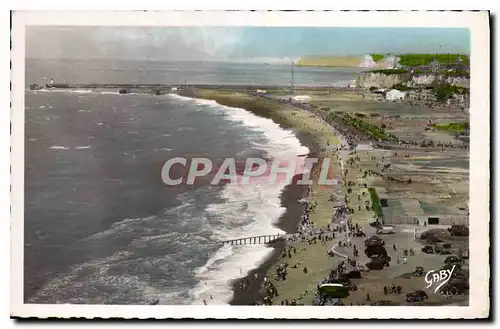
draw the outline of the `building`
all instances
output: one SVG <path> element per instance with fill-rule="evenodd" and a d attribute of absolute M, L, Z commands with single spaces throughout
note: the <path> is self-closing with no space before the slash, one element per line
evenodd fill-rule
<path fill-rule="evenodd" d="M 386 93 L 386 100 L 393 101 L 398 100 L 402 100 L 404 99 L 406 95 L 405 92 L 400 91 L 395 89 L 392 89 Z"/>
<path fill-rule="evenodd" d="M 176 87 L 172 87 L 171 90 L 173 92 L 177 92 L 178 90 L 178 88 Z"/>
<path fill-rule="evenodd" d="M 266 90 L 258 89 L 256 92 L 259 94 L 265 94 L 268 92 Z"/>
<path fill-rule="evenodd" d="M 302 103 L 308 103 L 310 100 L 310 96 L 306 95 L 297 95 L 299 96 L 295 96 L 291 99 L 294 101 Z"/>
<path fill-rule="evenodd" d="M 349 82 L 348 87 L 351 88 L 357 88 L 357 84 L 356 80 L 353 80 Z"/>

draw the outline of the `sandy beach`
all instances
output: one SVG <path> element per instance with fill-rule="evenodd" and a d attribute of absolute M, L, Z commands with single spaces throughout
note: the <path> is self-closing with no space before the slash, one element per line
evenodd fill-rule
<path fill-rule="evenodd" d="M 214 100 L 223 105 L 243 108 L 255 114 L 271 119 L 285 128 L 294 130 L 302 144 L 307 146 L 310 150 L 310 157 L 317 154 L 317 158 L 328 158 L 337 159 L 337 155 L 328 149 L 333 149 L 338 145 L 345 142 L 342 136 L 334 131 L 331 126 L 321 119 L 307 111 L 239 93 L 222 92 L 201 90 L 196 92 L 198 97 Z M 291 246 L 287 243 L 275 243 L 273 254 L 259 267 L 240 280 L 236 280 L 233 286 L 235 293 L 231 305 L 251 305 L 260 300 L 265 294 L 261 292 L 264 275 L 268 277 L 272 283 L 276 266 L 280 264 L 285 247 Z M 322 279 L 331 267 L 331 262 L 326 262 L 320 254 L 325 254 L 325 247 L 319 244 L 306 248 L 299 246 L 301 258 L 309 259 L 313 263 L 307 265 L 312 273 L 310 278 L 304 279 L 300 273 L 296 276 L 291 274 L 289 279 L 280 283 L 275 283 L 283 293 L 283 298 L 295 296 L 311 287 L 315 288 L 318 281 Z M 281 196 L 282 204 L 287 210 L 278 223 L 278 227 L 289 233 L 296 233 L 304 210 L 297 201 L 303 197 L 307 190 L 307 186 L 292 185 L 286 187 Z M 332 216 L 332 209 L 330 199 L 331 187 L 314 184 L 311 188 L 311 198 L 318 205 L 310 220 L 318 228 L 327 226 Z M 339 160 L 330 162 L 330 174 L 336 177 L 340 176 Z M 313 169 L 313 181 L 317 182 L 319 171 L 317 165 Z M 243 290 L 241 289 L 242 283 L 248 286 Z"/>

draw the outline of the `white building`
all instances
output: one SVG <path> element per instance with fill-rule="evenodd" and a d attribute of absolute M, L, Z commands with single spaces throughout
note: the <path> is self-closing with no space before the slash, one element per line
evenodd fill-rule
<path fill-rule="evenodd" d="M 394 89 L 392 89 L 386 93 L 386 100 L 393 101 L 398 100 L 402 100 L 405 98 L 406 94 L 407 93 Z"/>
<path fill-rule="evenodd" d="M 258 89 L 256 92 L 259 94 L 265 94 L 268 92 L 266 90 Z"/>
<path fill-rule="evenodd" d="M 295 101 L 303 103 L 306 103 L 310 101 L 310 96 L 306 95 L 297 95 L 299 96 L 294 96 L 293 99 Z"/>
<path fill-rule="evenodd" d="M 171 90 L 171 91 L 175 92 L 178 91 L 178 88 L 176 87 L 172 87 Z"/>
<path fill-rule="evenodd" d="M 357 86 L 357 84 L 356 80 L 351 80 L 348 85 L 349 88 L 356 88 Z"/>

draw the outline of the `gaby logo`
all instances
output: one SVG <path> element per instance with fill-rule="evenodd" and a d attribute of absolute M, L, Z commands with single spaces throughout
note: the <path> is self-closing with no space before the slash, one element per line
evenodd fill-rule
<path fill-rule="evenodd" d="M 293 157 L 282 157 L 269 160 L 258 158 L 249 158 L 245 160 L 237 160 L 233 158 L 227 158 L 221 163 L 215 166 L 210 159 L 204 158 L 192 158 L 188 159 L 179 157 L 170 159 L 166 161 L 162 168 L 161 173 L 162 180 L 166 185 L 173 186 L 182 184 L 191 185 L 195 184 L 195 179 L 209 180 L 211 185 L 217 185 L 223 182 L 229 182 L 244 185 L 253 184 L 274 184 L 282 182 L 289 182 L 299 185 L 309 185 L 313 183 L 311 175 L 313 166 L 316 164 L 320 170 L 319 176 L 316 182 L 321 185 L 333 185 L 338 183 L 337 179 L 332 178 L 331 168 L 330 164 L 332 163 L 330 158 L 323 158 L 323 159 L 292 156 Z M 294 181 L 298 174 L 301 178 Z"/>
<path fill-rule="evenodd" d="M 454 266 L 450 269 L 444 269 L 439 271 L 433 270 L 429 271 L 425 276 L 425 281 L 428 285 L 427 284 L 427 288 L 429 288 L 433 285 L 437 285 L 434 291 L 436 294 L 439 290 L 439 289 L 449 281 L 455 269 L 456 265 L 452 265 Z"/>

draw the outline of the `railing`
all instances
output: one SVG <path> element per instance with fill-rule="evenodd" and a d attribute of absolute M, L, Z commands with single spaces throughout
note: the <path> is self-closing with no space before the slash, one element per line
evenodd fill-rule
<path fill-rule="evenodd" d="M 283 241 L 289 238 L 294 236 L 294 234 L 288 234 L 282 235 L 276 234 L 278 235 L 266 235 L 247 237 L 239 238 L 228 240 L 222 241 L 223 244 L 232 245 L 241 245 L 260 244 L 264 244 L 273 243 L 279 241 Z"/>

